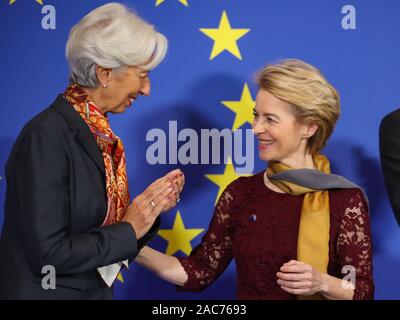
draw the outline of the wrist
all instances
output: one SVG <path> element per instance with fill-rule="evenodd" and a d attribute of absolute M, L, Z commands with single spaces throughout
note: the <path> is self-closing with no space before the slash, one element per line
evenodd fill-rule
<path fill-rule="evenodd" d="M 133 222 L 126 220 L 122 220 L 121 222 L 125 223 L 131 226 L 136 238 L 136 240 L 139 240 L 140 236 L 141 237 L 138 233 L 136 229 L 137 228 L 133 223 Z"/>
<path fill-rule="evenodd" d="M 322 273 L 321 276 L 321 281 L 320 290 L 319 290 L 321 294 L 326 295 L 324 294 L 328 294 L 330 285 L 330 276 L 328 274 L 324 273 Z"/>

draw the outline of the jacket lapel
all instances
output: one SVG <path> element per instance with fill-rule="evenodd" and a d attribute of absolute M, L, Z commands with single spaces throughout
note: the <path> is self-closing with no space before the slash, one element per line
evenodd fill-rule
<path fill-rule="evenodd" d="M 104 165 L 104 161 L 100 150 L 95 140 L 95 139 L 88 126 L 81 117 L 70 104 L 66 101 L 64 97 L 60 94 L 52 105 L 51 107 L 53 108 L 63 117 L 70 127 L 72 131 L 78 131 L 78 138 L 83 148 L 97 165 L 104 175 L 105 172 Z"/>

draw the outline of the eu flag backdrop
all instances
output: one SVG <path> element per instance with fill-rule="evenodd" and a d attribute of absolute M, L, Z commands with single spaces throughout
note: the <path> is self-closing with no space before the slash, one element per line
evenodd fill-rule
<path fill-rule="evenodd" d="M 186 185 L 179 204 L 169 213 L 163 214 L 160 232 L 149 246 L 176 255 L 187 255 L 200 240 L 208 226 L 217 197 L 227 184 L 240 175 L 260 172 L 266 165 L 258 159 L 250 133 L 251 111 L 257 90 L 254 84 L 254 74 L 267 63 L 284 58 L 299 58 L 317 66 L 341 93 L 342 113 L 334 133 L 325 152 L 331 160 L 334 172 L 346 176 L 365 189 L 370 201 L 376 295 L 377 299 L 399 299 L 400 233 L 387 199 L 380 168 L 378 146 L 378 130 L 380 121 L 386 113 L 397 108 L 400 102 L 400 87 L 398 79 L 400 72 L 400 19 L 400 2 L 396 0 L 328 0 L 128 0 L 124 2 L 169 38 L 169 52 L 163 63 L 151 73 L 151 95 L 140 99 L 124 114 L 109 117 L 113 128 L 126 146 L 129 183 L 132 196 L 139 194 L 156 178 L 175 168 L 180 168 L 186 175 Z M 0 120 L 0 176 L 4 177 L 4 166 L 13 144 L 24 123 L 49 105 L 68 84 L 68 68 L 64 52 L 69 29 L 86 14 L 107 1 L 49 0 L 0 0 L 1 75 L 0 80 L 1 115 Z M 223 275 L 203 293 L 178 293 L 172 286 L 134 263 L 128 272 L 124 271 L 115 286 L 115 298 L 123 299 L 234 299 L 236 285 L 235 266 L 233 262 Z M 207 134 L 223 137 L 215 144 L 207 145 L 205 139 Z M 6 187 L 4 178 L 0 182 L 0 201 L 3 207 Z"/>

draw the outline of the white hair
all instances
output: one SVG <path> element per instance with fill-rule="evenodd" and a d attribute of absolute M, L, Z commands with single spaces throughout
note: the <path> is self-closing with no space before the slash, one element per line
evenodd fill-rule
<path fill-rule="evenodd" d="M 156 31 L 154 27 L 143 20 L 132 10 L 122 4 L 114 3 L 110 3 L 97 8 L 89 13 L 77 24 L 71 29 L 66 47 L 66 54 L 70 69 L 70 77 L 72 81 L 82 86 L 92 88 L 97 87 L 99 83 L 96 72 L 96 66 L 100 66 L 106 68 L 119 68 L 127 66 L 140 66 L 146 70 L 150 70 L 156 67 L 163 59 L 166 53 L 168 43 L 164 35 Z"/>

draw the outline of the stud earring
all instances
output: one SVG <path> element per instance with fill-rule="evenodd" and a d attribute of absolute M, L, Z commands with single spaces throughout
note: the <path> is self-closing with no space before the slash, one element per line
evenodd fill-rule
<path fill-rule="evenodd" d="M 106 88 L 107 88 L 107 84 L 103 84 L 103 87 Z"/>

